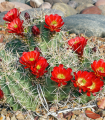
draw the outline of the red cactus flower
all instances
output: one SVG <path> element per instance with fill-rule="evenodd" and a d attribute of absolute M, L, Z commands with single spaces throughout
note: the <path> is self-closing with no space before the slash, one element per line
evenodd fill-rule
<path fill-rule="evenodd" d="M 63 19 L 61 18 L 62 17 L 57 14 L 53 15 L 53 14 L 49 15 L 50 16 L 46 15 L 45 18 L 45 23 L 48 24 L 43 26 L 46 28 L 51 30 L 49 31 L 54 31 L 58 32 L 62 29 L 60 29 L 64 24 Z"/>
<path fill-rule="evenodd" d="M 12 21 L 13 22 L 8 23 L 8 27 L 9 31 L 7 32 L 12 33 L 16 33 L 18 35 L 23 35 L 23 28 L 22 23 L 23 25 L 23 20 L 21 20 L 18 18 L 17 18 Z"/>
<path fill-rule="evenodd" d="M 63 64 L 60 64 L 57 68 L 57 66 L 54 67 L 52 73 L 51 71 L 52 76 L 51 79 L 56 82 L 58 83 L 58 87 L 62 86 L 61 85 L 61 84 L 66 85 L 67 83 L 66 82 L 71 80 L 72 78 L 72 74 L 71 76 L 72 69 L 70 68 L 67 69 L 63 68 Z"/>
<path fill-rule="evenodd" d="M 0 99 L 3 99 L 4 95 L 3 91 L 0 89 Z"/>
<path fill-rule="evenodd" d="M 90 88 L 87 88 L 87 87 L 92 85 L 92 79 L 94 79 L 96 77 L 94 73 L 92 72 L 82 71 L 78 71 L 76 74 L 74 71 L 75 79 L 76 80 L 72 81 L 75 87 L 79 87 L 79 90 L 80 94 L 82 89 L 84 92 Z"/>
<path fill-rule="evenodd" d="M 19 13 L 18 9 L 14 8 L 12 9 L 11 10 L 6 13 L 8 14 L 4 14 L 6 15 L 2 18 L 6 21 L 7 21 L 11 22 L 15 19 L 19 17 L 20 13 Z"/>
<path fill-rule="evenodd" d="M 40 31 L 38 27 L 34 25 L 32 28 L 32 31 L 33 35 L 37 36 L 38 35 L 40 34 Z"/>
<path fill-rule="evenodd" d="M 35 77 L 38 78 L 42 76 L 43 74 L 44 76 L 44 73 L 48 72 L 45 70 L 48 66 L 50 64 L 48 64 L 46 59 L 44 57 L 40 57 L 36 64 L 34 65 L 36 66 L 31 66 L 31 68 L 30 68 L 33 74 L 37 76 Z"/>
<path fill-rule="evenodd" d="M 23 52 L 22 56 L 19 58 L 19 62 L 24 65 L 26 66 L 23 68 L 27 69 L 25 68 L 30 68 L 30 67 L 35 65 L 35 64 L 38 60 L 40 53 L 37 51 L 33 51 L 29 52 Z"/>
<path fill-rule="evenodd" d="M 98 60 L 100 61 L 96 61 L 96 59 L 93 63 L 92 65 L 91 63 L 91 67 L 95 73 L 98 78 L 99 76 L 102 80 L 104 76 L 105 78 L 105 63 L 103 59 Z"/>
<path fill-rule="evenodd" d="M 72 48 L 74 52 L 75 51 L 78 55 L 82 56 L 83 55 L 84 47 L 85 47 L 87 43 L 87 39 L 86 39 L 83 37 L 75 37 L 74 39 L 70 39 L 68 42 L 69 46 L 70 44 L 71 50 Z"/>
<path fill-rule="evenodd" d="M 93 85 L 86 87 L 90 89 L 87 91 L 87 96 L 90 96 L 90 92 L 92 92 L 95 97 L 96 94 L 95 93 L 100 91 L 101 89 L 102 91 L 102 87 L 104 84 L 104 82 L 99 79 L 101 78 L 95 77 L 96 78 L 92 79 L 92 84 Z"/>

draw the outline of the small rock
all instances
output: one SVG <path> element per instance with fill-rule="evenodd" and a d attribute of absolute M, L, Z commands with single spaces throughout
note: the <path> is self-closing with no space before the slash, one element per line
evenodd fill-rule
<path fill-rule="evenodd" d="M 70 1 L 68 0 L 53 0 L 53 3 L 64 3 L 66 4 Z"/>
<path fill-rule="evenodd" d="M 105 5 L 105 0 L 98 0 L 95 4 L 96 6 Z"/>
<path fill-rule="evenodd" d="M 93 2 L 93 4 L 97 2 L 99 0 L 92 0 Z"/>
<path fill-rule="evenodd" d="M 51 4 L 47 2 L 42 3 L 39 7 L 39 8 L 46 9 L 50 9 L 51 8 Z"/>
<path fill-rule="evenodd" d="M 41 116 L 38 120 L 47 120 L 48 116 L 49 115 L 45 115 Z"/>
<path fill-rule="evenodd" d="M 2 113 L 0 116 L 0 120 L 5 120 L 5 117 Z M 7 119 L 6 118 L 6 120 L 7 120 Z"/>
<path fill-rule="evenodd" d="M 53 1 L 54 0 L 45 0 L 43 1 L 48 2 L 52 5 L 54 4 Z"/>
<path fill-rule="evenodd" d="M 6 116 L 6 120 L 11 120 L 9 116 Z"/>
<path fill-rule="evenodd" d="M 4 42 L 3 41 L 3 36 L 4 35 L 0 34 L 0 43 Z"/>
<path fill-rule="evenodd" d="M 95 6 L 92 4 L 82 4 L 84 5 L 81 4 L 77 6 L 76 11 L 79 13 L 84 9 L 88 7 Z"/>
<path fill-rule="evenodd" d="M 77 6 L 76 11 L 79 13 L 84 9 L 86 8 L 86 5 L 82 4 L 84 5 L 81 4 Z"/>
<path fill-rule="evenodd" d="M 36 120 L 40 119 L 39 118 L 39 116 L 37 116 L 33 119 Z"/>
<path fill-rule="evenodd" d="M 70 1 L 69 0 L 68 5 L 74 8 L 77 8 L 78 4 L 76 1 Z"/>
<path fill-rule="evenodd" d="M 7 111 L 4 107 L 1 112 L 1 114 L 2 114 L 6 116 L 7 115 Z"/>
<path fill-rule="evenodd" d="M 72 116 L 71 120 L 75 120 L 76 116 L 77 115 L 72 115 Z"/>
<path fill-rule="evenodd" d="M 0 4 L 2 2 L 5 2 L 5 0 L 0 0 Z"/>
<path fill-rule="evenodd" d="M 59 113 L 57 117 L 58 119 L 62 119 L 64 117 L 63 113 Z"/>
<path fill-rule="evenodd" d="M 17 111 L 16 114 L 16 118 L 19 120 L 24 120 L 24 115 L 19 111 Z"/>
<path fill-rule="evenodd" d="M 32 9 L 32 7 L 30 7 L 30 6 L 23 3 L 17 2 L 11 2 L 15 7 L 16 8 L 20 10 L 20 12 L 24 11 L 25 10 Z"/>
<path fill-rule="evenodd" d="M 57 107 L 56 106 L 52 106 L 49 111 L 52 112 L 56 112 L 57 111 Z"/>
<path fill-rule="evenodd" d="M 91 36 L 95 36 L 100 37 L 105 36 L 105 16 L 101 15 L 93 14 L 76 14 L 78 15 L 74 15 L 66 17 L 64 19 L 65 26 L 65 30 L 69 30 L 71 35 L 71 33 L 75 33 L 78 34 L 83 33 L 87 36 L 89 37 Z"/>
<path fill-rule="evenodd" d="M 58 120 L 68 120 L 64 118 L 60 119 Z"/>
<path fill-rule="evenodd" d="M 100 118 L 101 116 L 100 115 L 93 112 L 89 110 L 86 110 L 85 113 L 87 117 L 94 119 Z"/>
<path fill-rule="evenodd" d="M 45 0 L 45 2 L 48 2 L 52 5 L 56 3 L 65 3 L 66 4 L 70 1 L 68 0 Z"/>
<path fill-rule="evenodd" d="M 7 0 L 10 2 L 17 2 L 24 3 L 25 5 L 26 1 L 27 0 Z"/>
<path fill-rule="evenodd" d="M 25 119 L 23 120 L 38 120 L 39 116 L 36 116 L 35 118 L 31 115 L 26 115 Z"/>
<path fill-rule="evenodd" d="M 11 120 L 17 120 L 14 114 L 11 118 Z"/>
<path fill-rule="evenodd" d="M 100 14 L 105 16 L 105 5 L 101 5 L 97 7 L 103 12 Z"/>
<path fill-rule="evenodd" d="M 8 11 L 14 8 L 15 7 L 12 3 L 8 2 L 1 2 L 0 5 L 0 12 L 7 11 Z"/>
<path fill-rule="evenodd" d="M 64 3 L 55 3 L 53 7 L 51 8 L 54 9 L 59 10 L 63 12 L 65 17 L 68 16 L 70 16 L 78 13 L 77 12 L 75 9 Z"/>
<path fill-rule="evenodd" d="M 74 112 L 69 111 L 71 112 L 68 112 L 64 114 L 64 118 L 65 118 L 68 119 L 66 118 L 70 119 L 72 117 L 73 113 Z"/>
<path fill-rule="evenodd" d="M 30 6 L 23 3 L 15 2 L 9 2 L 5 1 L 7 2 L 2 2 L 0 5 L 0 10 L 1 12 L 6 11 L 8 11 L 14 8 L 16 8 L 20 10 L 20 12 L 28 9 L 29 9 L 33 8 L 31 7 Z"/>
<path fill-rule="evenodd" d="M 83 5 L 84 4 L 93 4 L 93 1 L 91 0 L 70 0 L 72 1 L 76 1 L 78 3 Z"/>
<path fill-rule="evenodd" d="M 33 8 L 37 8 L 37 7 L 36 3 L 30 0 L 30 6 Z"/>
<path fill-rule="evenodd" d="M 92 4 L 86 4 L 86 7 L 91 7 L 95 5 Z"/>
<path fill-rule="evenodd" d="M 86 116 L 80 114 L 78 117 L 77 116 L 75 120 L 85 120 Z"/>
<path fill-rule="evenodd" d="M 86 110 L 88 110 L 92 111 L 91 108 L 87 108 Z"/>
<path fill-rule="evenodd" d="M 30 5 L 30 0 L 26 0 L 26 4 L 29 5 Z"/>
<path fill-rule="evenodd" d="M 45 2 L 42 1 L 44 0 L 30 0 L 30 5 L 34 8 L 38 7 Z"/>
<path fill-rule="evenodd" d="M 77 110 L 73 111 L 73 114 L 78 115 L 82 114 L 81 113 L 81 111 L 80 110 Z"/>
<path fill-rule="evenodd" d="M 105 117 L 105 110 L 102 111 L 102 116 Z"/>
<path fill-rule="evenodd" d="M 98 98 L 97 101 L 97 105 L 99 109 L 105 109 L 105 97 L 101 98 Z"/>
<path fill-rule="evenodd" d="M 102 116 L 101 118 L 94 119 L 97 120 L 103 120 Z"/>
<path fill-rule="evenodd" d="M 91 6 L 93 7 L 89 7 L 85 9 L 80 12 L 82 14 L 99 14 L 99 15 L 103 12 L 96 6 Z"/>

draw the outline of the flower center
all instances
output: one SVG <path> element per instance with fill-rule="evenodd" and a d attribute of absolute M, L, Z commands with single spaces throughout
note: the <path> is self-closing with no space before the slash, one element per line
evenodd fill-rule
<path fill-rule="evenodd" d="M 14 28 L 17 28 L 18 27 L 16 23 L 14 26 Z"/>
<path fill-rule="evenodd" d="M 57 22 L 56 21 L 52 21 L 51 24 L 52 25 L 57 26 Z"/>
<path fill-rule="evenodd" d="M 65 76 L 62 74 L 58 74 L 57 77 L 59 79 L 65 79 Z"/>
<path fill-rule="evenodd" d="M 93 81 L 93 83 L 90 87 L 86 87 L 91 89 L 89 90 L 93 90 L 95 87 L 95 83 Z"/>
<path fill-rule="evenodd" d="M 33 58 L 28 59 L 31 61 L 32 61 L 36 60 Z"/>
<path fill-rule="evenodd" d="M 82 78 L 80 78 L 79 77 L 78 82 L 80 86 L 84 86 L 86 82 L 86 80 Z"/>
<path fill-rule="evenodd" d="M 80 41 L 75 41 L 74 44 L 78 43 Z"/>
<path fill-rule="evenodd" d="M 13 15 L 13 13 L 8 14 L 11 15 Z"/>
<path fill-rule="evenodd" d="M 41 67 L 40 65 L 37 65 L 36 69 L 37 68 L 38 71 Z"/>
<path fill-rule="evenodd" d="M 100 67 L 96 70 L 102 73 L 104 73 L 104 68 L 102 67 Z"/>

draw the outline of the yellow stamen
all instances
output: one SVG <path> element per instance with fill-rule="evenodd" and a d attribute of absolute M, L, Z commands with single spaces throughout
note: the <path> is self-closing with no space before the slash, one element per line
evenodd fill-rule
<path fill-rule="evenodd" d="M 52 21 L 51 24 L 52 25 L 57 26 L 57 22 L 56 21 Z"/>
<path fill-rule="evenodd" d="M 36 60 L 33 58 L 28 59 L 31 61 L 32 61 Z"/>
<path fill-rule="evenodd" d="M 79 78 L 77 82 L 79 82 L 77 83 L 78 85 L 84 86 L 86 82 L 86 80 L 82 78 Z M 79 83 L 79 84 L 78 83 Z"/>
<path fill-rule="evenodd" d="M 96 71 L 98 71 L 102 73 L 104 73 L 105 72 L 103 67 L 99 67 Z"/>
<path fill-rule="evenodd" d="M 37 65 L 36 69 L 37 68 L 38 71 L 41 67 L 40 65 Z"/>
<path fill-rule="evenodd" d="M 14 28 L 17 28 L 18 27 L 16 23 L 14 26 Z"/>
<path fill-rule="evenodd" d="M 59 79 L 65 79 L 65 76 L 62 74 L 58 74 L 57 77 Z"/>
<path fill-rule="evenodd" d="M 90 87 L 86 87 L 91 89 L 89 90 L 93 90 L 95 87 L 95 83 L 93 81 L 93 83 Z"/>
<path fill-rule="evenodd" d="M 13 13 L 8 14 L 11 15 L 13 15 Z"/>
<path fill-rule="evenodd" d="M 75 41 L 74 44 L 78 43 L 80 41 Z"/>

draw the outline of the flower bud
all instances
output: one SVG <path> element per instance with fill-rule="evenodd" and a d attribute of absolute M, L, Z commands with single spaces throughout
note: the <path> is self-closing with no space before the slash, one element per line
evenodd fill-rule
<path fill-rule="evenodd" d="M 32 28 L 32 33 L 36 36 L 40 34 L 40 31 L 38 27 L 34 25 Z"/>
<path fill-rule="evenodd" d="M 30 15 L 26 12 L 24 15 L 25 19 L 28 20 L 30 19 Z"/>
<path fill-rule="evenodd" d="M 98 50 L 96 49 L 98 48 L 94 47 L 91 49 L 95 52 Z"/>
<path fill-rule="evenodd" d="M 0 62 L 2 62 L 2 59 L 0 57 Z"/>
<path fill-rule="evenodd" d="M 41 53 L 41 50 L 37 47 L 36 47 L 33 49 Z"/>
<path fill-rule="evenodd" d="M 3 99 L 4 95 L 3 91 L 0 89 L 0 99 Z"/>

